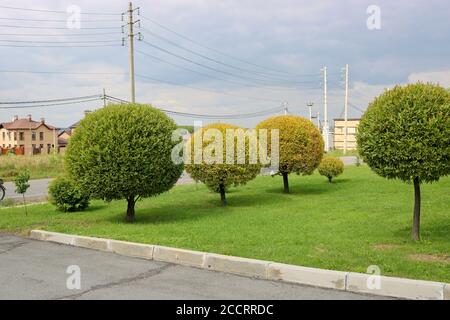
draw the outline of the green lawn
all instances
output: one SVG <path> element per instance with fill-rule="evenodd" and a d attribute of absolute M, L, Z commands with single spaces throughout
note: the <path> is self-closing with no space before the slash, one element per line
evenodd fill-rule
<path fill-rule="evenodd" d="M 50 205 L 30 205 L 28 216 L 24 215 L 23 208 L 0 209 L 0 230 L 24 233 L 35 228 L 53 231 L 164 245 L 307 266 L 349 271 L 366 272 L 368 265 L 378 265 L 383 275 L 387 275 L 450 282 L 450 176 L 432 185 L 425 185 L 422 189 L 422 241 L 416 244 L 410 240 L 410 229 L 412 218 L 413 186 L 396 181 L 389 181 L 375 175 L 365 166 L 357 167 L 349 166 L 341 176 L 331 185 L 322 177 L 317 174 L 307 177 L 290 175 L 292 195 L 282 194 L 282 177 L 260 177 L 243 187 L 233 188 L 228 195 L 229 207 L 220 207 L 219 196 L 211 193 L 202 185 L 178 186 L 166 194 L 139 202 L 136 213 L 138 221 L 134 224 L 124 223 L 125 201 L 106 203 L 99 201 L 93 202 L 91 208 L 85 212 L 68 214 L 58 212 Z"/>
<path fill-rule="evenodd" d="M 63 155 L 59 154 L 55 155 L 51 154 L 49 155 L 38 155 L 28 156 L 24 155 L 16 156 L 12 156 L 4 155 L 0 156 L 0 177 L 6 181 L 13 180 L 16 175 L 25 170 L 28 170 L 32 179 L 49 178 L 59 175 L 63 170 Z"/>

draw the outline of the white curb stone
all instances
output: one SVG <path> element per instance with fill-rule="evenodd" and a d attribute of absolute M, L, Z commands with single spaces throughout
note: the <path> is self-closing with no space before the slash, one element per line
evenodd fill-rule
<path fill-rule="evenodd" d="M 368 289 L 368 279 L 373 279 L 374 275 L 354 273 L 349 273 L 347 277 L 347 291 L 372 294 L 410 299 L 418 299 L 422 300 L 426 299 L 441 300 L 443 299 L 443 293 L 444 285 L 443 283 L 427 281 L 380 276 L 380 284 L 379 289 Z M 376 282 L 369 280 L 369 283 Z"/>
<path fill-rule="evenodd" d="M 216 271 L 226 272 L 258 278 L 267 279 L 267 273 L 269 262 L 258 260 L 237 257 L 214 254 L 206 254 L 205 268 Z"/>
<path fill-rule="evenodd" d="M 341 290 L 345 290 L 346 286 L 346 278 L 348 273 L 344 272 L 296 266 L 278 263 L 270 263 L 268 267 L 268 280 L 279 280 L 301 284 L 336 289 Z"/>
<path fill-rule="evenodd" d="M 369 279 L 373 280 L 374 275 L 357 273 L 353 273 L 304 267 L 271 262 L 188 250 L 105 239 L 64 234 L 32 229 L 29 236 L 33 239 L 54 242 L 97 250 L 113 252 L 124 255 L 166 262 L 253 277 L 257 278 L 288 282 L 368 294 L 410 299 L 423 299 L 450 300 L 450 284 L 435 282 L 380 276 L 380 289 L 369 289 L 367 284 Z M 374 284 L 377 280 L 368 282 Z"/>
<path fill-rule="evenodd" d="M 109 251 L 119 254 L 127 256 L 142 258 L 147 259 L 153 259 L 153 254 L 154 246 L 152 245 L 141 244 L 115 240 L 109 240 Z"/>
<path fill-rule="evenodd" d="M 39 230 L 32 230 L 29 236 L 33 239 L 54 242 L 69 245 L 74 245 L 74 236 L 59 233 L 43 231 Z"/>
<path fill-rule="evenodd" d="M 159 246 L 155 246 L 153 253 L 153 259 L 159 261 L 167 262 L 202 268 L 204 263 L 204 259 L 205 253 L 201 252 L 194 251 L 174 248 Z"/>
<path fill-rule="evenodd" d="M 446 300 L 450 300 L 450 284 L 445 284 L 444 288 L 443 299 Z"/>
<path fill-rule="evenodd" d="M 74 245 L 80 247 L 96 250 L 105 251 L 109 251 L 108 244 L 108 240 L 99 238 L 90 237 L 78 236 L 73 237 L 75 238 Z"/>

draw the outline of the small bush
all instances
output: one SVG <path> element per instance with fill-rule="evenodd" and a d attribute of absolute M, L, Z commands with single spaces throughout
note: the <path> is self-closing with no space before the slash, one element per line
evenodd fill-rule
<path fill-rule="evenodd" d="M 60 211 L 67 212 L 79 211 L 83 210 L 87 208 L 89 204 L 89 195 L 85 192 L 71 180 L 63 177 L 55 178 L 49 185 L 49 190 L 50 202 L 57 207 Z"/>
<path fill-rule="evenodd" d="M 344 169 L 344 165 L 343 161 L 338 158 L 332 157 L 325 157 L 321 162 L 318 168 L 319 173 L 323 176 L 327 177 L 329 182 L 331 183 L 333 178 L 343 173 Z"/>

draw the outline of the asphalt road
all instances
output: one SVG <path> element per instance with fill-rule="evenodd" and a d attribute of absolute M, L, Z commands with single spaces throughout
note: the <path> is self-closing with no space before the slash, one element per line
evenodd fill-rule
<path fill-rule="evenodd" d="M 28 198 L 33 198 L 37 199 L 41 198 L 44 199 L 47 195 L 47 191 L 48 185 L 51 179 L 38 179 L 34 180 L 30 180 L 30 187 L 27 191 L 26 196 Z M 16 199 L 23 197 L 15 192 L 15 187 L 13 182 L 6 182 L 5 186 L 7 189 L 5 198 Z M 184 172 L 176 184 L 180 185 L 193 183 L 193 180 Z M 351 165 L 356 163 L 356 157 L 350 156 L 345 157 L 341 157 L 345 165 Z"/>
<path fill-rule="evenodd" d="M 338 291 L 250 278 L 171 264 L 127 257 L 109 253 L 22 238 L 16 236 L 0 233 L 0 299 L 193 299 L 197 300 L 220 299 L 380 299 L 375 297 Z M 67 268 L 74 265 L 79 266 L 81 289 L 68 289 L 66 284 L 69 277 L 74 276 L 67 273 Z"/>
<path fill-rule="evenodd" d="M 30 186 L 26 193 L 26 198 L 30 199 L 31 198 L 38 199 L 40 198 L 44 199 L 47 195 L 48 185 L 52 179 L 35 179 L 35 180 L 29 180 Z M 22 195 L 15 193 L 15 186 L 13 182 L 5 182 L 6 192 L 5 198 L 16 199 L 22 198 Z M 186 184 L 194 182 L 190 177 L 185 174 L 183 174 L 178 181 L 177 184 Z"/>

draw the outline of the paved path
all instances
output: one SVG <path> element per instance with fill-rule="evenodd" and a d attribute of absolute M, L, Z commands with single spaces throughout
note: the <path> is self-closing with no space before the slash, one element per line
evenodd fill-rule
<path fill-rule="evenodd" d="M 209 299 L 374 299 L 375 297 L 344 292 L 242 277 L 223 273 L 134 258 L 52 243 L 37 241 L 0 233 L 0 299 L 198 299 L 202 300 Z M 79 265 L 81 272 L 81 289 L 69 290 L 66 286 L 67 279 L 70 275 L 65 272 L 70 265 Z"/>

